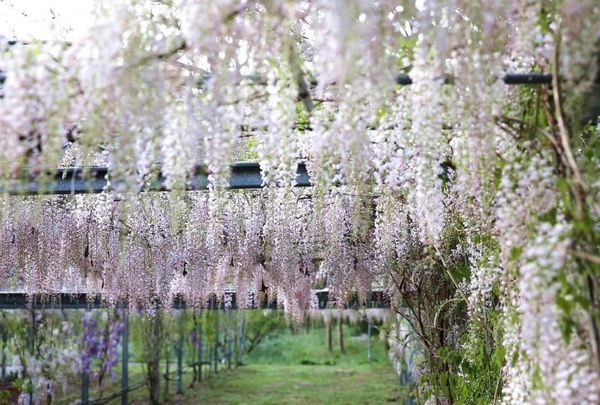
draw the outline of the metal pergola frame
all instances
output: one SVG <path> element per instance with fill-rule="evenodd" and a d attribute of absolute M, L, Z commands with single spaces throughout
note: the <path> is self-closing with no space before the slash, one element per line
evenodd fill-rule
<path fill-rule="evenodd" d="M 0 192 L 12 195 L 69 195 L 93 193 L 100 193 L 104 191 L 126 189 L 127 184 L 122 180 L 111 178 L 107 167 L 73 167 L 60 169 L 36 178 L 27 173 L 20 179 L 0 187 Z M 86 309 L 110 307 L 102 298 L 102 293 L 91 296 L 84 294 L 30 294 L 23 292 L 0 292 L 0 310 L 34 309 Z M 229 189 L 261 189 L 264 185 L 259 163 L 255 162 L 239 162 L 231 165 Z M 125 327 L 123 336 L 122 365 L 122 389 L 115 398 L 120 396 L 123 404 L 128 403 L 128 372 L 129 352 L 128 348 L 129 324 L 129 307 L 126 301 L 119 301 L 115 306 L 122 309 Z M 547 85 L 552 83 L 552 75 L 537 73 L 508 73 L 503 76 L 502 81 L 508 85 Z M 214 295 L 201 307 L 205 309 L 223 310 L 227 301 L 227 309 L 238 309 L 238 298 L 235 291 L 229 291 L 220 296 Z M 209 185 L 209 174 L 206 166 L 197 166 L 185 185 L 187 190 L 207 190 Z M 374 290 L 368 295 L 366 307 L 389 308 L 391 298 L 389 292 L 382 290 Z M 164 174 L 159 174 L 145 183 L 137 192 L 156 191 L 167 191 Z M 312 185 L 305 163 L 300 162 L 297 168 L 296 187 L 308 187 Z M 259 294 L 250 296 L 253 308 L 277 308 L 277 302 L 263 297 Z M 329 293 L 325 290 L 315 290 L 319 309 L 323 309 L 335 303 L 329 300 Z M 81 395 L 81 404 L 89 404 L 89 375 L 85 374 L 82 376 Z M 177 384 L 179 393 L 182 389 L 182 350 L 178 350 Z M 408 74 L 398 74 L 395 79 L 396 85 L 410 85 L 414 83 Z M 350 308 L 360 308 L 366 304 L 355 295 L 345 307 Z M 182 296 L 177 296 L 173 303 L 173 309 L 183 309 L 188 306 Z M 448 76 L 443 80 L 447 84 L 454 84 L 454 77 Z M 0 71 L 0 88 L 6 77 Z M 156 299 L 157 306 L 165 305 Z"/>
<path fill-rule="evenodd" d="M 16 181 L 9 185 L 6 190 L 0 190 L 12 195 L 84 194 L 89 193 L 100 193 L 107 190 L 109 186 L 109 170 L 105 167 L 75 167 L 71 168 L 58 169 L 54 174 L 50 174 L 41 181 L 37 179 L 27 179 L 23 181 Z M 229 189 L 258 189 L 263 187 L 263 183 L 258 162 L 236 162 L 230 166 L 231 170 L 229 185 Z M 540 85 L 552 83 L 552 75 L 540 73 L 509 73 L 504 75 L 503 80 L 507 85 Z M 187 181 L 186 189 L 190 191 L 208 189 L 209 183 L 208 178 L 209 174 L 206 166 L 197 166 L 192 175 Z M 148 182 L 137 191 L 167 191 L 164 175 L 160 174 L 154 179 Z M 296 181 L 296 187 L 307 187 L 312 185 L 305 164 L 301 162 L 298 165 Z M 398 74 L 395 81 L 399 85 L 410 85 L 414 83 L 408 74 Z M 122 189 L 119 179 L 110 179 L 110 187 L 114 190 Z M 445 80 L 449 85 L 454 82 L 453 77 L 447 76 Z M 0 73 L 0 84 L 5 79 Z"/>
<path fill-rule="evenodd" d="M 539 84 L 551 84 L 552 80 L 552 75 L 543 73 L 531 72 L 525 73 L 506 73 L 502 78 L 503 82 L 508 85 Z M 396 84 L 401 85 L 411 85 L 413 82 L 409 74 L 403 73 L 396 74 Z M 6 74 L 0 71 L 0 86 L 6 79 Z M 446 84 L 453 84 L 454 78 L 449 75 L 445 79 Z M 251 80 L 257 81 L 257 76 L 246 76 Z"/>
<path fill-rule="evenodd" d="M 73 167 L 71 168 L 57 169 L 56 173 L 42 179 L 31 179 L 23 181 L 18 180 L 7 186 L 7 190 L 0 190 L 12 195 L 62 195 L 100 193 L 105 191 L 122 189 L 119 179 L 109 179 L 109 169 L 105 167 Z M 229 181 L 229 189 L 259 189 L 263 187 L 263 180 L 261 174 L 259 162 L 236 162 L 230 166 L 231 170 Z M 190 191 L 199 190 L 207 190 L 209 183 L 208 179 L 209 175 L 206 166 L 197 166 L 192 175 L 187 181 L 186 190 Z M 159 174 L 155 179 L 146 182 L 138 191 L 142 192 L 151 191 L 169 191 L 165 184 L 165 175 Z M 296 186 L 301 187 L 312 186 L 305 163 L 299 163 L 297 169 Z"/>
<path fill-rule="evenodd" d="M 105 308 L 110 305 L 102 301 L 101 294 L 93 295 L 82 293 L 66 293 L 42 295 L 38 294 L 29 294 L 22 292 L 0 292 L 0 310 L 15 309 L 37 309 L 41 310 L 62 309 L 92 309 Z M 366 303 L 359 302 L 358 297 L 354 296 L 343 308 L 350 309 L 357 309 L 366 304 L 365 308 L 391 308 L 390 295 L 384 290 L 376 289 L 367 295 Z M 214 294 L 202 305 L 202 309 L 214 310 L 239 309 L 236 291 L 227 291 L 219 298 Z M 258 296 L 250 293 L 250 308 L 261 309 L 277 309 L 278 305 L 276 300 Z M 325 290 L 314 290 L 313 293 L 318 299 L 317 309 L 325 309 L 334 304 L 335 300 L 329 300 L 329 292 Z M 182 296 L 176 296 L 172 306 L 173 309 L 182 309 L 189 308 Z M 127 302 L 120 301 L 113 305 L 117 308 L 125 309 L 129 307 Z M 155 303 L 159 308 L 162 304 L 158 299 Z"/>
<path fill-rule="evenodd" d="M 69 195 L 95 193 L 100 193 L 110 189 L 119 190 L 124 182 L 117 179 L 109 179 L 109 169 L 105 167 L 74 167 L 60 169 L 39 178 L 33 178 L 27 174 L 22 179 L 6 184 L 0 191 L 12 195 Z M 0 292 L 0 309 L 55 308 L 97 308 L 105 306 L 100 294 L 91 298 L 85 294 L 56 294 L 52 295 L 36 294 L 28 294 L 21 292 Z M 231 165 L 229 189 L 261 189 L 264 185 L 258 162 L 238 162 Z M 501 80 L 508 85 L 547 85 L 552 83 L 552 75 L 541 73 L 506 73 Z M 209 185 L 207 166 L 197 166 L 186 184 L 186 190 L 207 190 Z M 159 174 L 152 180 L 147 182 L 137 192 L 153 191 L 169 191 L 165 185 L 165 175 Z M 296 187 L 308 187 L 312 185 L 305 163 L 298 163 Z M 378 306 L 389 307 L 389 296 L 381 291 L 371 293 L 371 303 Z M 408 74 L 401 73 L 396 76 L 396 85 L 410 85 L 414 82 Z M 326 308 L 328 301 L 328 292 L 318 292 L 319 308 Z M 207 303 L 207 308 L 214 309 L 224 308 L 223 300 L 218 300 L 216 298 Z M 256 307 L 269 308 L 276 306 L 276 302 L 263 301 L 255 302 Z M 174 303 L 174 308 L 185 308 L 185 301 L 179 296 Z M 229 292 L 232 306 L 237 307 L 235 292 Z M 453 84 L 455 79 L 451 76 L 446 76 L 445 84 Z M 0 71 L 0 86 L 5 80 L 6 76 Z M 356 300 L 348 306 L 356 306 Z"/>

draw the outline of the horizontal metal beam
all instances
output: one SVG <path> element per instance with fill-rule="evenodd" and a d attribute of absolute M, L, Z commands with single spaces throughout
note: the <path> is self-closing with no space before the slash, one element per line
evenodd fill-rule
<path fill-rule="evenodd" d="M 83 293 L 75 294 L 69 294 L 65 293 L 49 295 L 45 294 L 29 294 L 17 292 L 0 292 L 0 310 L 27 309 L 31 308 L 40 309 L 86 309 L 111 307 L 103 301 L 100 294 L 91 296 Z M 371 308 L 390 308 L 390 296 L 384 291 L 377 290 L 369 294 L 366 303 L 360 303 L 355 296 L 344 308 L 360 308 L 365 306 Z M 201 307 L 205 309 L 225 309 L 225 301 L 230 303 L 229 309 L 238 309 L 238 302 L 236 292 L 225 292 L 220 300 L 214 295 Z M 277 300 L 263 298 L 252 295 L 250 296 L 251 308 L 278 309 Z M 337 307 L 336 302 L 329 299 L 328 291 L 319 290 L 314 292 L 318 299 L 318 309 L 324 309 L 330 307 Z M 177 296 L 173 303 L 173 309 L 182 309 L 188 307 L 182 296 Z M 126 302 L 120 301 L 116 307 L 123 307 L 128 306 Z M 157 307 L 162 305 L 157 301 Z"/>
<path fill-rule="evenodd" d="M 503 77 L 503 81 L 508 85 L 540 84 L 551 84 L 553 75 L 534 72 L 530 72 L 528 73 L 506 73 Z M 410 85 L 414 82 L 408 74 L 401 73 L 396 76 L 396 83 L 400 85 Z M 0 72 L 0 85 L 5 81 L 6 77 L 5 73 Z M 454 82 L 454 78 L 450 75 L 446 77 L 446 83 L 450 84 Z M 256 76 L 248 76 L 249 79 L 256 81 L 258 80 Z"/>
<path fill-rule="evenodd" d="M 109 171 L 104 167 L 93 167 L 91 168 L 74 168 L 58 169 L 54 174 L 50 174 L 39 179 L 28 179 L 24 181 L 15 181 L 8 186 L 0 187 L 0 192 L 15 195 L 73 194 L 98 193 L 106 190 L 109 185 L 108 175 Z M 229 189 L 256 189 L 263 187 L 263 180 L 260 173 L 260 168 L 258 162 L 242 162 L 231 165 L 231 174 L 229 180 Z M 508 85 L 537 84 L 550 84 L 552 80 L 552 75 L 538 73 L 510 73 L 503 76 L 503 81 Z M 193 175 L 189 178 L 186 186 L 186 190 L 208 190 L 208 173 L 205 166 L 198 166 Z M 165 178 L 161 173 L 157 178 L 147 182 L 139 191 L 166 191 Z M 297 171 L 296 186 L 301 187 L 311 186 L 311 182 L 304 163 L 299 163 Z M 414 83 L 408 74 L 399 74 L 396 79 L 396 83 L 400 85 L 409 85 Z M 110 179 L 110 186 L 112 190 L 127 189 L 120 179 Z M 453 82 L 453 78 L 449 75 L 445 81 L 449 84 Z M 0 71 L 0 84 L 5 79 Z"/>
<path fill-rule="evenodd" d="M 533 84 L 537 85 L 544 84 L 552 84 L 552 74 L 534 73 L 507 73 L 502 78 L 503 82 L 508 85 L 522 85 Z M 414 82 L 408 74 L 399 74 L 396 78 L 396 83 L 399 85 L 410 85 Z M 455 80 L 454 76 L 449 75 L 445 77 L 444 83 L 448 84 L 453 84 Z"/>
<path fill-rule="evenodd" d="M 16 180 L 4 189 L 0 188 L 0 193 L 5 192 L 12 195 L 76 194 L 97 193 L 103 192 L 109 187 L 114 190 L 124 189 L 122 182 L 117 179 L 111 179 L 109 184 L 109 170 L 105 167 L 98 167 L 82 168 L 72 168 L 58 169 L 55 173 L 35 179 L 20 181 Z M 231 165 L 231 171 L 229 182 L 229 189 L 257 189 L 263 187 L 263 181 L 260 170 L 259 162 L 239 162 Z M 186 190 L 208 190 L 208 174 L 205 166 L 198 166 L 186 184 Z M 166 178 L 161 174 L 156 178 L 147 182 L 139 191 L 166 191 Z M 296 187 L 302 187 L 312 186 L 305 163 L 299 163 L 297 168 Z"/>
<path fill-rule="evenodd" d="M 539 84 L 552 84 L 552 74 L 530 73 L 513 73 L 504 75 L 503 80 L 505 84 L 510 85 L 516 85 Z"/>

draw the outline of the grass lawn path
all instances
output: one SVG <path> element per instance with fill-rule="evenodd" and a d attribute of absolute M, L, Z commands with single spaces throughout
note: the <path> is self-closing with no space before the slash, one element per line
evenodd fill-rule
<path fill-rule="evenodd" d="M 401 392 L 395 374 L 390 365 L 383 364 L 343 366 L 309 365 L 287 365 L 253 364 L 219 376 L 203 384 L 201 388 L 187 393 L 185 400 L 181 398 L 172 402 L 174 404 L 240 405 L 301 404 L 380 404 L 400 403 Z"/>

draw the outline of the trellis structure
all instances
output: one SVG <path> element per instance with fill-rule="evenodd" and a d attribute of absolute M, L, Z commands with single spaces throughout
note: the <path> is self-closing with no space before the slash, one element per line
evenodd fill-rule
<path fill-rule="evenodd" d="M 24 173 L 21 180 L 16 180 L 1 191 L 11 195 L 67 195 L 99 193 L 126 187 L 120 179 L 111 179 L 108 167 L 70 167 L 57 169 L 55 173 L 49 173 L 42 180 L 30 177 L 29 173 Z M 101 294 L 91 298 L 85 294 L 61 294 L 51 299 L 35 294 L 27 294 L 20 292 L 1 292 L 0 297 L 0 309 L 24 309 L 32 306 L 45 307 L 83 308 L 98 307 L 102 305 Z M 264 185 L 259 162 L 237 162 L 230 165 L 229 189 L 261 189 Z M 531 73 L 506 73 L 501 80 L 507 85 L 551 85 L 553 78 L 551 74 L 529 72 Z M 209 174 L 206 166 L 197 166 L 186 182 L 186 191 L 207 190 L 209 186 Z M 136 191 L 142 192 L 157 191 L 168 191 L 165 182 L 165 176 L 159 173 L 153 180 L 148 181 Z M 298 164 L 295 186 L 300 187 L 310 187 L 312 183 L 305 163 L 301 162 Z M 401 73 L 396 76 L 396 84 L 401 85 L 412 85 L 413 81 L 409 75 Z M 317 294 L 320 308 L 327 305 L 327 293 L 322 291 Z M 379 305 L 389 306 L 389 300 L 379 297 L 374 300 Z M 175 307 L 182 308 L 186 305 L 179 297 L 175 302 Z M 448 75 L 444 81 L 448 84 L 453 84 L 454 78 Z M 208 302 L 208 308 L 218 308 L 220 304 Z M 6 76 L 0 71 L 0 85 L 4 82 Z M 262 302 L 258 306 L 269 307 L 274 303 Z M 230 292 L 235 299 L 235 292 Z"/>
<path fill-rule="evenodd" d="M 550 84 L 552 80 L 552 75 L 539 73 L 507 73 L 503 78 L 504 82 L 509 85 L 530 84 Z M 396 83 L 400 85 L 409 85 L 413 84 L 411 77 L 407 74 L 400 73 L 396 77 Z M 4 73 L 0 72 L 0 85 L 5 81 L 6 77 Z M 453 83 L 453 78 L 449 76 L 445 79 L 448 84 Z"/>
<path fill-rule="evenodd" d="M 102 300 L 100 295 L 93 296 L 83 293 L 66 293 L 43 296 L 18 292 L 0 292 L 0 310 L 13 309 L 92 309 L 102 308 L 108 306 Z M 212 296 L 202 308 L 212 310 L 234 310 L 239 309 L 236 291 L 226 291 L 222 297 Z M 374 289 L 367 297 L 366 306 L 372 308 L 390 308 L 390 297 L 384 289 Z M 277 301 L 272 299 L 264 298 L 251 294 L 250 301 L 250 308 L 278 309 Z M 325 290 L 313 290 L 313 295 L 316 299 L 316 308 L 324 309 L 336 303 L 329 299 L 329 292 Z M 181 296 L 177 296 L 173 302 L 173 309 L 185 309 L 190 307 Z M 356 309 L 362 307 L 360 302 L 356 297 L 343 307 L 350 309 Z M 127 302 L 117 302 L 114 307 L 121 308 L 128 308 Z M 162 304 L 157 302 L 158 307 Z"/>
<path fill-rule="evenodd" d="M 12 183 L 4 192 L 11 195 L 46 195 L 50 194 L 67 195 L 97 193 L 122 188 L 120 180 L 110 178 L 110 170 L 105 167 L 74 167 L 60 169 L 41 180 L 24 176 L 26 180 Z M 1 292 L 0 297 L 0 309 L 46 309 L 59 308 L 68 309 L 99 308 L 103 306 L 101 295 L 91 296 L 84 294 L 61 294 L 48 297 L 20 292 Z M 229 189 L 261 189 L 264 185 L 260 165 L 256 162 L 238 162 L 231 165 Z M 115 398 L 120 396 L 123 404 L 128 402 L 128 393 L 131 389 L 128 384 L 128 374 L 127 365 L 129 360 L 128 343 L 128 312 L 126 303 L 121 303 L 124 321 L 126 325 L 123 337 L 122 364 L 122 389 Z M 524 74 L 507 74 L 502 78 L 506 85 L 546 85 L 552 83 L 552 76 L 547 74 L 533 73 Z M 187 181 L 186 191 L 205 190 L 209 188 L 208 169 L 203 166 L 198 166 Z M 225 292 L 227 300 L 214 297 L 206 304 L 205 309 L 225 309 L 225 301 L 229 302 L 231 309 L 237 309 L 237 299 L 235 291 Z M 137 191 L 143 192 L 156 191 L 167 191 L 164 174 L 158 174 L 153 180 L 149 181 Z M 371 292 L 368 307 L 390 307 L 389 296 L 382 290 Z M 298 164 L 295 186 L 300 187 L 310 187 L 312 183 L 305 163 Z M 89 377 L 85 374 L 82 379 L 81 404 L 94 403 L 89 401 Z M 177 352 L 177 390 L 181 393 L 182 369 L 182 353 L 181 348 Z M 315 291 L 314 295 L 318 298 L 318 308 L 326 308 L 328 303 L 328 291 Z M 253 307 L 277 308 L 276 302 L 258 299 L 252 298 Z M 397 85 L 412 85 L 412 79 L 407 74 L 399 74 L 396 78 Z M 172 305 L 176 309 L 186 309 L 186 303 L 181 297 L 177 297 Z M 448 76 L 444 82 L 451 85 L 454 79 Z M 4 76 L 0 74 L 0 83 L 4 82 Z M 201 354 L 198 364 L 202 364 Z"/>

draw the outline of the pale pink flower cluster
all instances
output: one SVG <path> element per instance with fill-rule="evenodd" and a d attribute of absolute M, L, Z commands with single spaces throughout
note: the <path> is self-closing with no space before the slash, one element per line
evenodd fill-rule
<path fill-rule="evenodd" d="M 520 276 L 516 301 L 521 326 L 519 331 L 508 328 L 506 342 L 510 354 L 519 353 L 515 364 L 506 363 L 506 381 L 504 402 L 508 404 L 517 403 L 546 404 L 550 403 L 571 404 L 596 404 L 600 399 L 600 378 L 579 335 L 573 334 L 568 342 L 562 337 L 560 325 L 562 313 L 555 301 L 561 285 L 558 279 L 558 273 L 570 266 L 567 250 L 570 242 L 569 237 L 570 227 L 561 219 L 554 225 L 542 221 L 537 227 L 535 238 L 526 246 L 520 268 Z M 541 387 L 534 384 L 537 375 L 541 382 Z M 518 336 L 512 335 L 517 332 Z"/>
<path fill-rule="evenodd" d="M 398 268 L 411 269 L 423 249 L 433 248 L 439 260 L 467 256 L 471 275 L 457 288 L 466 293 L 471 321 L 486 313 L 495 287 L 500 291 L 507 359 L 521 353 L 523 360 L 506 366 L 506 402 L 565 402 L 598 400 L 591 387 L 598 377 L 588 367 L 590 352 L 560 340 L 555 275 L 573 276 L 566 248 L 570 228 L 561 218 L 554 157 L 534 138 L 541 134 L 523 133 L 519 112 L 524 92 L 507 89 L 501 79 L 507 70 L 549 69 L 559 32 L 562 40 L 559 60 L 567 101 L 582 99 L 595 75 L 600 9 L 594 0 L 567 0 L 542 22 L 540 2 L 529 0 L 436 0 L 402 4 L 389 0 L 316 1 L 180 0 L 165 2 L 113 1 L 97 6 L 97 19 L 87 35 L 69 45 L 35 44 L 4 47 L 0 62 L 7 75 L 0 103 L 0 186 L 21 177 L 21 170 L 30 169 L 32 174 L 61 165 L 108 163 L 117 193 L 96 196 L 4 199 L 0 211 L 0 282 L 32 293 L 101 292 L 109 303 L 124 299 L 150 310 L 155 299 L 169 301 L 181 293 L 192 305 L 203 306 L 211 295 L 235 288 L 240 304 L 250 305 L 259 294 L 275 297 L 297 318 L 314 304 L 314 285 L 321 285 L 340 306 L 356 292 L 362 300 L 375 283 L 384 285 Z M 240 155 L 258 157 L 265 187 L 257 193 L 227 191 L 230 164 Z M 190 175 L 200 163 L 208 167 L 209 193 L 182 192 Z M 160 170 L 174 194 L 131 194 Z M 292 188 L 299 159 L 305 159 L 314 187 L 302 192 Z M 447 257 L 440 257 L 439 248 L 453 236 L 461 241 Z M 410 73 L 412 87 L 400 89 L 394 84 L 397 72 Z M 546 392 L 533 387 L 531 370 L 539 370 Z M 453 324 L 448 341 L 457 342 L 461 331 Z M 566 369 L 558 361 L 573 358 Z M 547 215 L 561 219 L 550 225 Z"/>

